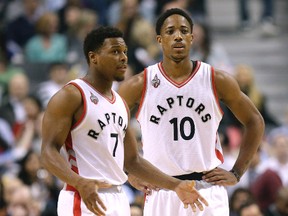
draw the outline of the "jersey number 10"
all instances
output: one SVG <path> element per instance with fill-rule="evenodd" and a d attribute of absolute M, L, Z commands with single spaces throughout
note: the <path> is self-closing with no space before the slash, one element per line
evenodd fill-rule
<path fill-rule="evenodd" d="M 174 141 L 178 141 L 179 132 L 180 130 L 180 134 L 182 138 L 182 139 L 186 140 L 190 140 L 194 137 L 195 131 L 195 126 L 194 122 L 191 118 L 186 116 L 187 117 L 182 118 L 178 124 L 178 118 L 174 118 L 169 121 L 172 124 L 173 128 L 173 133 Z M 185 130 L 185 124 L 187 125 L 186 128 L 189 130 Z"/>

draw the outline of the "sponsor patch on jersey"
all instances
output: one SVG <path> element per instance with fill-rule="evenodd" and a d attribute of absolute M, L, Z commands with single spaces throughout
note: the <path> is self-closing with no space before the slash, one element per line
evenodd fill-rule
<path fill-rule="evenodd" d="M 151 83 L 152 81 L 152 85 L 155 89 L 156 88 L 160 85 L 160 80 L 157 75 L 157 73 L 152 80 Z"/>
<path fill-rule="evenodd" d="M 89 93 L 91 94 L 90 97 L 91 102 L 95 103 L 93 104 L 98 104 L 99 100 L 92 92 Z"/>

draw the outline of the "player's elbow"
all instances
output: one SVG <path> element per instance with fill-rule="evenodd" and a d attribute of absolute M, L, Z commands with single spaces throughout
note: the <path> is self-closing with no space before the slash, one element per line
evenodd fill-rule
<path fill-rule="evenodd" d="M 254 114 L 250 121 L 250 124 L 248 125 L 252 125 L 250 126 L 254 128 L 260 133 L 258 134 L 262 134 L 263 136 L 265 128 L 265 123 L 263 118 L 261 114 L 259 112 L 256 114 Z"/>
<path fill-rule="evenodd" d="M 139 168 L 140 160 L 139 155 L 136 155 L 132 157 L 126 157 L 124 161 L 124 165 L 125 169 L 128 173 L 133 173 L 135 169 L 136 171 L 138 166 Z"/>
<path fill-rule="evenodd" d="M 258 116 L 257 114 L 256 120 L 259 130 L 263 131 L 261 132 L 264 133 L 265 127 L 265 123 L 263 118 L 261 114 L 259 114 Z"/>
<path fill-rule="evenodd" d="M 44 168 L 48 170 L 49 170 L 49 166 L 51 161 L 53 160 L 53 156 L 52 156 L 53 154 L 51 152 L 50 147 L 47 146 L 47 145 L 43 147 L 43 144 L 41 150 L 41 155 L 40 155 L 41 157 L 40 162 L 43 167 Z"/>
<path fill-rule="evenodd" d="M 41 155 L 40 159 L 41 157 L 40 161 L 43 168 L 47 169 L 48 163 L 47 157 L 48 157 L 47 153 L 46 148 L 42 148 L 41 151 Z"/>

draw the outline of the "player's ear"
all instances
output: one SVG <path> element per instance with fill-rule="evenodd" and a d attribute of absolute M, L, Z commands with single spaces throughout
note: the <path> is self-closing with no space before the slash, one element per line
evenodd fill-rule
<path fill-rule="evenodd" d="M 192 32 L 191 34 L 191 45 L 193 42 L 194 38 L 194 34 Z"/>
<path fill-rule="evenodd" d="M 162 39 L 160 35 L 157 35 L 156 38 L 157 41 L 160 45 L 162 43 Z"/>
<path fill-rule="evenodd" d="M 94 52 L 90 51 L 88 54 L 90 61 L 90 63 L 97 64 L 97 54 Z"/>

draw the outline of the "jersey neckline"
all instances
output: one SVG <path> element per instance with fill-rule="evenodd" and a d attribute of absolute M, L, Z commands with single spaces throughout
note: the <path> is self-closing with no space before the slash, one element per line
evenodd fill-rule
<path fill-rule="evenodd" d="M 91 88 L 99 94 L 110 103 L 113 104 L 115 102 L 116 98 L 114 93 L 112 89 L 111 90 L 112 97 L 111 99 L 108 97 L 104 95 L 95 88 L 87 81 L 82 78 L 79 79 L 81 80 L 91 87 Z"/>
<path fill-rule="evenodd" d="M 170 78 L 166 72 L 162 64 L 163 64 L 163 62 L 159 62 L 158 65 L 158 67 L 163 76 L 172 84 L 176 87 L 180 88 L 181 87 L 183 86 L 191 80 L 195 75 L 198 71 L 201 64 L 201 62 L 197 61 L 196 62 L 195 67 L 193 67 L 191 74 L 186 78 L 188 79 L 181 81 L 183 82 L 179 82 L 179 83 Z"/>

